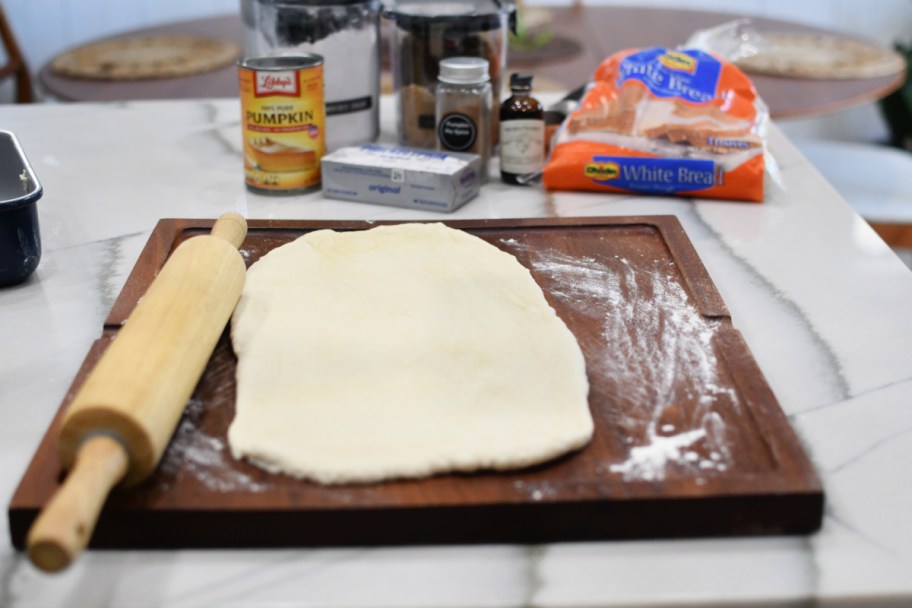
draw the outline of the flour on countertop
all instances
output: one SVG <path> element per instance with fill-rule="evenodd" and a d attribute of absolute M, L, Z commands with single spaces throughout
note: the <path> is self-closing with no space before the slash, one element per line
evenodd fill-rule
<path fill-rule="evenodd" d="M 719 378 L 712 340 L 721 327 L 720 321 L 702 317 L 675 276 L 677 269 L 673 260 L 632 260 L 619 256 L 605 262 L 591 257 L 577 258 L 562 252 L 538 249 L 511 238 L 500 240 L 503 244 L 528 256 L 532 270 L 550 277 L 549 290 L 552 296 L 566 303 L 575 311 L 601 322 L 600 352 L 590 353 L 589 364 L 598 366 L 597 373 L 615 379 L 619 399 L 638 409 L 617 422 L 631 433 L 624 439 L 628 449 L 626 460 L 599 466 L 599 472 L 617 474 L 627 481 L 662 481 L 672 467 L 697 475 L 698 484 L 706 482 L 698 475 L 715 471 L 725 471 L 732 463 L 724 420 L 714 408 L 739 406 L 738 395 Z M 668 419 L 682 401 L 697 403 L 689 419 L 673 423 Z"/>

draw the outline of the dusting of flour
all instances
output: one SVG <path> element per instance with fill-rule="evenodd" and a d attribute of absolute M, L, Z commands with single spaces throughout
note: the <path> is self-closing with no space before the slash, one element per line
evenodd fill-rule
<path fill-rule="evenodd" d="M 216 492 L 261 492 L 269 489 L 270 485 L 259 482 L 250 476 L 235 469 L 232 465 L 234 460 L 224 438 L 206 433 L 198 423 L 204 412 L 205 406 L 200 400 L 191 400 L 164 456 L 161 465 L 162 472 L 171 477 L 182 475 L 190 475 L 209 490 Z"/>
<path fill-rule="evenodd" d="M 720 321 L 702 317 L 676 278 L 677 268 L 670 260 L 631 260 L 618 256 L 604 262 L 591 257 L 575 257 L 554 250 L 541 250 L 509 238 L 500 242 L 528 256 L 532 270 L 550 278 L 549 292 L 576 312 L 598 320 L 601 330 L 597 347 L 588 354 L 595 373 L 614 379 L 619 398 L 632 411 L 618 423 L 626 430 L 627 455 L 624 461 L 605 463 L 598 471 L 620 475 L 627 481 L 662 481 L 672 469 L 693 474 L 699 483 L 706 483 L 700 475 L 713 471 L 725 471 L 732 463 L 725 423 L 718 409 L 738 406 L 738 395 L 719 379 L 712 340 L 721 327 Z M 696 403 L 684 420 L 678 408 L 681 402 Z"/>

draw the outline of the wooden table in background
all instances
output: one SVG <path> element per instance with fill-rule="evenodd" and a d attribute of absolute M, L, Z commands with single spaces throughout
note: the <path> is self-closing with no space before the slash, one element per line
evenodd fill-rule
<path fill-rule="evenodd" d="M 711 27 L 736 18 L 730 14 L 656 8 L 609 7 L 582 6 L 578 7 L 550 7 L 552 29 L 557 36 L 578 42 L 581 48 L 573 55 L 527 63 L 510 62 L 509 69 L 530 71 L 551 89 L 570 90 L 587 81 L 600 61 L 615 51 L 632 47 L 665 46 L 673 47 L 684 43 L 695 30 Z M 127 100 L 232 97 L 237 95 L 236 67 L 232 66 L 188 77 L 124 82 L 81 80 L 57 76 L 46 65 L 40 72 L 40 81 L 48 93 L 62 100 L 73 101 L 122 101 Z M 849 80 L 813 80 L 755 75 L 751 76 L 758 90 L 767 103 L 773 118 L 805 117 L 841 110 L 878 99 L 897 89 L 905 79 L 903 73 L 885 77 Z M 225 39 L 243 45 L 243 29 L 239 15 L 229 15 L 138 30 L 124 35 L 194 35 Z M 759 31 L 790 31 L 827 33 L 822 30 L 787 22 L 757 18 L 753 21 Z"/>

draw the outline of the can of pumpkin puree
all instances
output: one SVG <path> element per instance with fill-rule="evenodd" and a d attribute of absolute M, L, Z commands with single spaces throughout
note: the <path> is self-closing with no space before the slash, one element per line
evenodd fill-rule
<path fill-rule="evenodd" d="M 245 57 L 238 62 L 243 138 L 245 182 L 250 191 L 269 194 L 290 194 L 310 190 L 320 184 L 320 163 L 325 149 L 325 120 L 323 58 L 315 54 L 300 54 L 293 56 Z"/>

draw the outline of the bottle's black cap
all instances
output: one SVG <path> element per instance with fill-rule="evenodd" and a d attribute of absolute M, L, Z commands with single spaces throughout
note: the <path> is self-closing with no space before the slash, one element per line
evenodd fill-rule
<path fill-rule="evenodd" d="M 533 75 L 529 73 L 512 73 L 510 80 L 510 85 L 511 89 L 530 90 L 532 87 Z"/>

